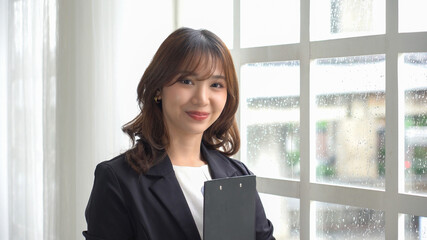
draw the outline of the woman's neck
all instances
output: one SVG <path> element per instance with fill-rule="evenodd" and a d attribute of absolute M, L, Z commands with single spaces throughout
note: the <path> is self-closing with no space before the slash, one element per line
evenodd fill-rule
<path fill-rule="evenodd" d="M 201 141 L 201 137 L 196 137 L 198 138 L 192 137 L 194 138 L 187 138 L 183 139 L 171 138 L 169 145 L 166 150 L 167 153 L 173 165 L 180 166 L 185 166 L 198 167 L 206 164 L 203 159 L 200 149 Z"/>

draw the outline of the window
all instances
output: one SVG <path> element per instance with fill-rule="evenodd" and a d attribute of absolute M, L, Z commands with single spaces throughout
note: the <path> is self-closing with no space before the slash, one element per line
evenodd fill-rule
<path fill-rule="evenodd" d="M 404 214 L 402 217 L 403 225 L 405 230 L 404 235 L 405 239 L 425 239 L 427 236 L 427 218 L 425 217 L 416 216 L 414 215 Z"/>
<path fill-rule="evenodd" d="M 427 195 L 427 106 L 427 53 L 402 53 L 399 59 L 399 79 L 401 82 L 401 87 L 403 92 L 404 104 L 404 159 L 403 163 L 405 184 L 404 191 L 408 193 Z"/>
<path fill-rule="evenodd" d="M 276 239 L 280 239 L 293 240 L 299 239 L 299 228 L 300 204 L 298 199 L 293 198 L 289 198 L 275 195 L 267 194 L 260 193 L 260 197 L 262 202 L 264 206 L 275 206 L 271 207 L 265 208 L 266 214 L 270 220 L 275 224 L 274 235 Z"/>
<path fill-rule="evenodd" d="M 310 34 L 311 40 L 319 40 L 352 37 L 381 34 L 385 34 L 385 0 L 371 0 L 367 1 L 349 0 L 319 0 L 315 1 L 310 1 L 310 10 L 311 8 L 310 19 L 311 23 Z"/>
<path fill-rule="evenodd" d="M 243 100 L 240 105 L 241 119 L 241 135 L 242 139 L 241 158 L 246 160 L 246 162 L 251 169 L 257 169 L 258 175 L 269 176 L 269 177 L 299 179 L 300 157 L 299 138 L 299 114 L 299 74 L 300 70 L 298 61 L 287 61 L 283 62 L 257 63 L 243 65 L 241 69 L 241 78 L 246 80 L 241 82 L 241 95 Z"/>
<path fill-rule="evenodd" d="M 316 238 L 325 239 L 352 239 L 352 236 L 359 236 L 365 239 L 385 239 L 384 235 L 385 231 L 385 220 L 384 211 L 380 211 L 364 208 L 360 208 L 335 204 L 323 203 L 319 202 L 315 202 L 311 205 L 314 209 L 314 213 L 316 224 L 315 228 L 316 230 Z"/>
<path fill-rule="evenodd" d="M 425 18 L 425 1 L 421 0 L 400 0 L 398 8 L 399 10 L 399 32 L 416 32 L 427 31 L 427 22 Z"/>
<path fill-rule="evenodd" d="M 300 17 L 299 12 L 299 1 L 297 0 L 284 1 L 280 0 L 265 0 L 263 1 L 251 0 L 240 1 L 240 41 L 241 47 L 252 47 L 274 45 L 289 43 L 295 43 L 299 42 L 299 21 Z"/>
<path fill-rule="evenodd" d="M 424 0 L 396 1 L 374 0 L 363 1 L 351 0 L 275 1 L 233 0 L 233 44 L 229 46 L 233 55 L 240 80 L 241 94 L 239 118 L 242 141 L 240 154 L 235 156 L 248 165 L 257 176 L 257 185 L 268 216 L 275 226 L 277 239 L 342 239 L 349 238 L 372 239 L 422 239 L 427 237 L 427 118 L 427 29 L 423 18 Z"/>
<path fill-rule="evenodd" d="M 313 107 L 314 111 L 313 117 L 315 122 L 315 161 L 310 163 L 315 164 L 316 178 L 317 182 L 384 189 L 385 159 L 384 160 L 385 140 L 385 54 L 317 59 L 312 60 L 310 80 L 313 86 L 312 93 L 315 103 Z"/>

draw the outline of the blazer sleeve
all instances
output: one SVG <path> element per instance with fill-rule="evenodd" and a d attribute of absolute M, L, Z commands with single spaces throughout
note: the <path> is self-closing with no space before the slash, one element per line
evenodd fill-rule
<path fill-rule="evenodd" d="M 85 212 L 87 224 L 87 231 L 84 231 L 83 234 L 87 240 L 98 240 L 121 239 L 127 240 L 133 238 L 132 226 L 129 217 L 129 212 L 124 200 L 122 190 L 119 182 L 117 176 L 110 165 L 102 163 L 97 166 L 95 173 L 95 177 L 94 184 L 88 204 Z"/>
<path fill-rule="evenodd" d="M 273 233 L 274 229 L 272 223 L 267 218 L 260 198 L 258 192 L 256 195 L 256 224 L 255 228 L 256 232 L 256 240 L 275 240 Z M 254 175 L 246 166 L 244 163 L 240 162 L 240 163 L 245 171 L 246 171 L 248 175 Z"/>

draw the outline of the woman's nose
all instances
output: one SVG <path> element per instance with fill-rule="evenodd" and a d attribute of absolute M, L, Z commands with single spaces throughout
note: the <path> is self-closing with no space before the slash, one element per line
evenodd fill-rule
<path fill-rule="evenodd" d="M 205 86 L 205 84 L 201 84 L 196 88 L 192 99 L 192 103 L 196 105 L 203 106 L 207 104 L 209 100 L 208 94 L 208 87 Z"/>

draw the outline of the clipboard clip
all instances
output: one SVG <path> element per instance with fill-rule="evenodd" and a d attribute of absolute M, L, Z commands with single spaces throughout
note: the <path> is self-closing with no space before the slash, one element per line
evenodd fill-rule
<path fill-rule="evenodd" d="M 239 183 L 239 187 L 242 188 L 243 186 L 243 184 L 241 183 Z M 219 190 L 223 190 L 221 189 L 223 188 L 221 184 L 219 187 Z"/>

